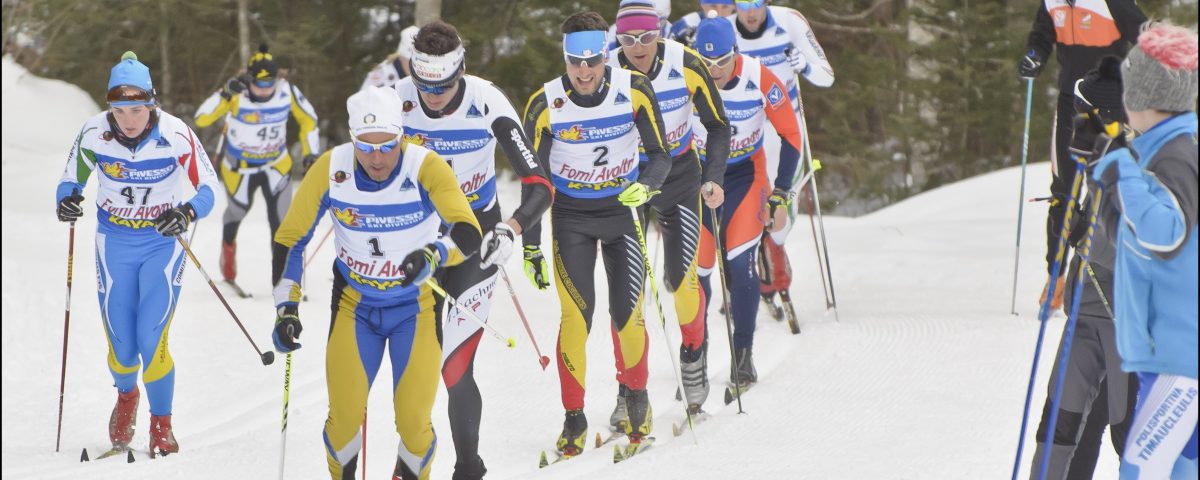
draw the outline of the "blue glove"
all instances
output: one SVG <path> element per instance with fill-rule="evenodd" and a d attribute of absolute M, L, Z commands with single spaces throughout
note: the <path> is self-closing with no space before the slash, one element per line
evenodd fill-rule
<path fill-rule="evenodd" d="M 288 353 L 302 347 L 298 340 L 303 328 L 298 316 L 298 307 L 295 305 L 280 305 L 277 310 L 277 317 L 272 335 L 272 339 L 276 350 L 282 353 Z"/>

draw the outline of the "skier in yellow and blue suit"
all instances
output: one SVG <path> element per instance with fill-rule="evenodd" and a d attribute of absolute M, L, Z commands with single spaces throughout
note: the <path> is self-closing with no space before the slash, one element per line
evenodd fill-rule
<path fill-rule="evenodd" d="M 324 212 L 331 209 L 336 233 L 332 317 L 326 356 L 326 374 L 330 408 L 323 435 L 331 478 L 352 480 L 362 439 L 358 428 L 363 420 L 369 389 L 380 366 L 386 343 L 392 366 L 396 431 L 402 440 L 394 476 L 405 479 L 428 479 L 437 441 L 430 417 L 438 382 L 442 355 L 437 338 L 433 291 L 426 281 L 436 269 L 456 265 L 477 251 L 482 240 L 479 225 L 450 167 L 439 155 L 423 147 L 402 142 L 402 104 L 392 91 L 370 86 L 346 100 L 352 141 L 333 148 L 320 157 L 302 181 L 296 198 L 275 237 L 275 251 L 285 260 L 276 274 L 275 298 L 278 313 L 273 338 L 277 350 L 287 353 L 300 347 L 298 341 L 302 328 L 298 315 L 299 286 L 303 268 L 302 254 Z M 438 237 L 444 223 L 445 233 Z"/>

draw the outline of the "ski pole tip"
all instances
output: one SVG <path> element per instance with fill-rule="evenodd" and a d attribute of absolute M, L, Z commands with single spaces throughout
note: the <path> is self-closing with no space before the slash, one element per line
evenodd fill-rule
<path fill-rule="evenodd" d="M 274 360 L 274 352 L 268 351 L 262 354 L 261 358 L 263 365 L 271 365 Z"/>

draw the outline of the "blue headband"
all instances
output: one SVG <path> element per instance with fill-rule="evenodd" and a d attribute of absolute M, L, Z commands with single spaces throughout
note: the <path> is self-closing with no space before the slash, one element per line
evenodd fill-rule
<path fill-rule="evenodd" d="M 591 30 L 570 33 L 563 36 L 563 50 L 565 55 L 581 58 L 591 57 L 597 55 L 607 55 L 608 40 L 606 31 Z"/>

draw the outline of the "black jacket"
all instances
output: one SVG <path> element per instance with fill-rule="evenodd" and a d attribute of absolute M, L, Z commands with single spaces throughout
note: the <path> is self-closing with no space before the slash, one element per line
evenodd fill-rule
<path fill-rule="evenodd" d="M 1026 51 L 1034 50 L 1044 62 L 1057 44 L 1057 59 L 1061 66 L 1059 85 L 1060 91 L 1069 94 L 1073 89 L 1074 83 L 1097 65 L 1102 58 L 1109 55 L 1124 57 L 1130 45 L 1135 44 L 1142 25 L 1147 19 L 1134 0 L 1042 0 L 1028 38 Z"/>

